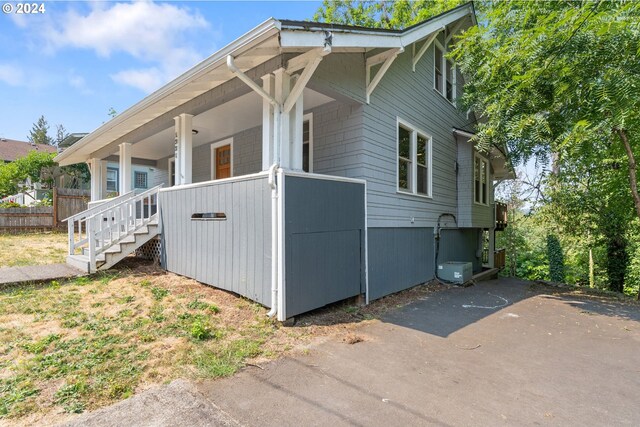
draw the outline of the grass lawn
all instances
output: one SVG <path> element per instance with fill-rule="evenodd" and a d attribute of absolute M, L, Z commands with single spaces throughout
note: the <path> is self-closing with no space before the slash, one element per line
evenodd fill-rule
<path fill-rule="evenodd" d="M 13 235 L 0 234 L 0 268 L 5 267 L 59 263 L 64 262 L 67 254 L 68 242 L 67 233 L 62 233 L 52 232 L 48 233 L 24 234 Z"/>
<path fill-rule="evenodd" d="M 286 353 L 308 351 L 309 344 L 330 336 L 341 336 L 345 343 L 352 344 L 362 341 L 355 329 L 360 322 L 373 320 L 385 307 L 396 307 L 427 291 L 412 290 L 362 308 L 348 304 L 342 304 L 300 317 L 294 327 L 286 327 L 266 317 L 267 309 L 246 299 L 161 270 L 148 264 L 131 260 L 117 270 L 69 281 L 0 289 L 0 422 L 22 425 L 52 424 L 66 420 L 73 414 L 95 409 L 128 397 L 153 385 L 162 384 L 177 378 L 213 378 L 231 375 L 247 363 L 258 364 Z"/>

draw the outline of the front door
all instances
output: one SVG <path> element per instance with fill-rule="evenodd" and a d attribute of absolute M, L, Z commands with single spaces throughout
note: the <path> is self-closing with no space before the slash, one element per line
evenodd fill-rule
<path fill-rule="evenodd" d="M 231 145 L 224 145 L 226 146 L 219 147 L 215 149 L 215 179 L 219 179 L 231 177 Z"/>

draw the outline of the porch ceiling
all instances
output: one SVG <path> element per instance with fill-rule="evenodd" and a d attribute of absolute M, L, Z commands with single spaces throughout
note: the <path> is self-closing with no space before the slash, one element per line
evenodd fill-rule
<path fill-rule="evenodd" d="M 270 19 L 230 44 L 168 84 L 120 114 L 91 133 L 56 157 L 56 161 L 62 166 L 86 161 L 96 151 L 167 112 L 220 85 L 234 77 L 226 65 L 226 57 L 231 54 L 235 56 L 237 66 L 244 71 L 251 69 L 280 54 L 280 46 L 278 38 L 279 25 L 276 20 Z"/>
<path fill-rule="evenodd" d="M 193 117 L 193 128 L 199 132 L 193 136 L 193 143 L 194 147 L 222 140 L 240 132 L 261 125 L 262 121 L 262 99 L 255 92 L 251 92 Z M 132 141 L 132 153 L 133 157 L 155 160 L 161 159 L 173 155 L 175 132 L 172 126 L 151 136 L 136 142 Z M 304 91 L 303 102 L 305 111 L 327 103 L 334 99 L 307 88 Z"/>

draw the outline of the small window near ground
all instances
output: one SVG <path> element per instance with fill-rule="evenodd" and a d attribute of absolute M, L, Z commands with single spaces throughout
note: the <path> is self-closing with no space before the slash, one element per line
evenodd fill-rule
<path fill-rule="evenodd" d="M 418 130 L 413 127 L 403 123 L 398 123 L 398 168 L 397 185 L 399 191 L 411 193 L 426 196 L 431 196 L 431 161 L 432 139 L 425 133 Z"/>
<path fill-rule="evenodd" d="M 135 188 L 140 189 L 144 189 L 148 188 L 147 183 L 147 173 L 145 172 L 140 172 L 136 171 L 135 173 L 134 171 L 134 180 Z"/>
<path fill-rule="evenodd" d="M 107 191 L 110 192 L 117 192 L 118 190 L 118 170 L 116 169 L 111 168 L 107 168 Z"/>
<path fill-rule="evenodd" d="M 479 204 L 488 205 L 489 187 L 489 169 L 488 160 L 480 156 L 476 155 L 474 159 L 474 201 Z"/>

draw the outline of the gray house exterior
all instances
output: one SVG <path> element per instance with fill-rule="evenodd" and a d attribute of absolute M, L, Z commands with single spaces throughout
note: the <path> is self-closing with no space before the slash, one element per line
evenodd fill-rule
<path fill-rule="evenodd" d="M 381 30 L 271 19 L 84 138 L 57 158 L 62 165 L 87 160 L 99 180 L 102 159 L 119 154 L 122 171 L 131 169 L 131 157 L 148 159 L 164 178 L 163 187 L 122 201 L 105 202 L 104 207 L 70 221 L 70 235 L 83 235 L 83 228 L 100 227 L 101 232 L 91 231 L 70 248 L 69 262 L 84 265 L 91 271 L 100 268 L 92 251 L 104 248 L 105 265 L 109 265 L 110 244 L 124 252 L 121 235 L 126 216 L 160 241 L 162 266 L 167 270 L 243 295 L 268 307 L 282 320 L 346 298 L 364 294 L 367 302 L 436 278 L 437 264 L 449 261 L 472 263 L 474 272 L 493 266 L 494 236 L 496 223 L 492 183 L 511 176 L 505 154 L 497 147 L 486 153 L 478 152 L 470 141 L 476 117 L 457 108 L 455 99 L 461 98 L 464 78 L 444 54 L 455 33 L 475 24 L 474 8 L 469 3 L 403 31 Z M 92 197 L 96 202 L 104 198 L 104 189 L 94 184 Z M 94 249 L 77 254 L 78 247 L 92 243 Z M 490 254 L 483 264 L 483 251 Z"/>

